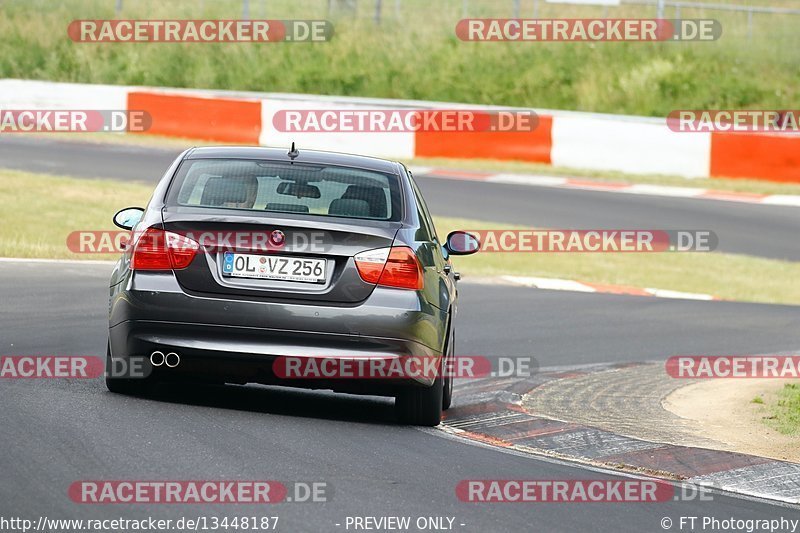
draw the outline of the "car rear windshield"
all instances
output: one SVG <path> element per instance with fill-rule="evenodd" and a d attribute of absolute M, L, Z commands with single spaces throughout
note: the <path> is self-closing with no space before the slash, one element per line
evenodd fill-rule
<path fill-rule="evenodd" d="M 401 199 L 398 176 L 360 169 L 337 166 L 291 164 L 271 161 L 245 160 L 197 159 L 183 162 L 170 188 L 166 205 L 301 214 L 392 221 L 400 220 Z"/>

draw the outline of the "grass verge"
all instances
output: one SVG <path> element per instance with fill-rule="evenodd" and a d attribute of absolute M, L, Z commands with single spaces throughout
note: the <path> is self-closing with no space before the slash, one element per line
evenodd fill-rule
<path fill-rule="evenodd" d="M 454 259 L 457 270 L 468 276 L 489 276 L 512 275 L 571 279 L 593 283 L 662 289 L 686 292 L 711 294 L 724 299 L 768 303 L 800 304 L 800 285 L 788 282 L 800 274 L 800 263 L 714 252 L 710 253 L 642 253 L 636 254 L 592 253 L 483 253 Z M 523 227 L 484 221 L 439 217 L 435 217 L 439 235 L 443 238 L 448 232 L 457 229 L 498 229 Z"/>
<path fill-rule="evenodd" d="M 765 422 L 779 432 L 786 435 L 796 435 L 800 434 L 800 383 L 786 383 L 784 387 L 777 392 L 775 397 L 768 407 L 771 414 L 765 418 Z"/>
<path fill-rule="evenodd" d="M 557 254 L 486 253 L 455 259 L 456 268 L 467 277 L 480 277 L 508 275 L 565 278 L 605 284 L 615 284 L 713 294 L 726 299 L 770 303 L 800 304 L 800 285 L 785 282 L 800 277 L 800 264 L 731 254 L 711 253 L 612 254 Z M 89 180 L 0 169 L 0 203 L 4 208 L 0 213 L 0 257 L 95 259 L 116 259 L 117 254 L 74 254 L 66 246 L 67 236 L 74 231 L 114 230 L 111 217 L 117 210 L 130 205 L 145 205 L 152 192 L 152 185 L 106 180 Z M 442 237 L 454 229 L 501 228 L 520 227 L 479 220 L 436 217 L 437 230 Z"/>
<path fill-rule="evenodd" d="M 0 204 L 3 208 L 0 212 L 0 257 L 92 259 L 116 259 L 116 254 L 76 254 L 69 251 L 66 244 L 67 237 L 72 231 L 117 230 L 111 220 L 116 211 L 126 206 L 145 205 L 152 193 L 153 186 L 145 184 L 107 180 L 87 180 L 69 177 L 38 174 L 9 170 L 0 170 Z"/>

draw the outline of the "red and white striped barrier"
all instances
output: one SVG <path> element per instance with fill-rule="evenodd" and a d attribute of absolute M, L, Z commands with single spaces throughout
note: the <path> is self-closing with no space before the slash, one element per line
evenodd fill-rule
<path fill-rule="evenodd" d="M 415 131 L 384 133 L 366 132 L 323 132 L 285 133 L 275 128 L 273 122 L 276 113 L 287 110 L 410 110 L 455 109 L 497 111 L 510 108 L 419 101 L 281 94 L 76 84 L 7 79 L 0 81 L 0 109 L 119 109 L 148 111 L 153 121 L 149 133 L 214 141 L 281 146 L 294 141 L 301 147 L 358 153 L 390 158 L 409 159 L 414 157 L 515 160 L 550 164 L 562 167 L 625 172 L 632 174 L 658 174 L 683 176 L 687 178 L 738 177 L 800 183 L 800 134 L 676 132 L 667 128 L 666 119 L 582 113 L 534 109 L 539 116 L 538 126 L 531 131 Z"/>

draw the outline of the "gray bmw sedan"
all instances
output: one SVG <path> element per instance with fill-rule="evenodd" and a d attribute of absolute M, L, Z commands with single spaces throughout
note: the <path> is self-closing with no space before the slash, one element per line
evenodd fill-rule
<path fill-rule="evenodd" d="M 453 269 L 449 256 L 476 252 L 479 243 L 469 234 L 454 231 L 441 243 L 420 192 L 410 172 L 400 163 L 346 154 L 299 150 L 251 147 L 192 148 L 180 154 L 157 185 L 147 208 L 126 208 L 115 214 L 114 223 L 132 233 L 111 278 L 107 368 L 127 368 L 127 372 L 107 371 L 107 389 L 124 394 L 144 394 L 157 382 L 183 381 L 274 384 L 394 397 L 399 418 L 405 423 L 434 426 L 451 403 L 453 378 L 446 369 L 454 354 L 458 275 Z"/>

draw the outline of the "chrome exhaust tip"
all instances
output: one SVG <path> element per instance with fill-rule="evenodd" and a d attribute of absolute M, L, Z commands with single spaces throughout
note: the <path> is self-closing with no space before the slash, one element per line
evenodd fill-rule
<path fill-rule="evenodd" d="M 150 356 L 150 361 L 153 367 L 158 367 L 165 363 L 165 357 L 163 353 L 159 351 L 154 351 Z"/>
<path fill-rule="evenodd" d="M 172 368 L 177 367 L 180 363 L 180 358 L 178 354 L 174 352 L 169 352 L 171 353 L 166 354 L 164 361 L 167 367 Z"/>

